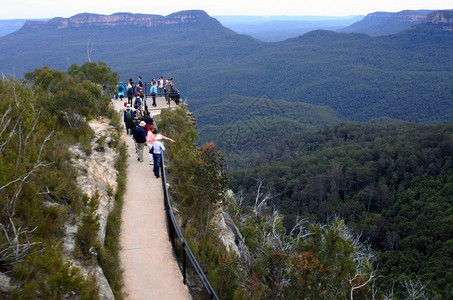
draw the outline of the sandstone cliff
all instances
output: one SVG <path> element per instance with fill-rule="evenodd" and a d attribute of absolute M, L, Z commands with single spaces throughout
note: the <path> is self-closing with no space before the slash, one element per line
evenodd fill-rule
<path fill-rule="evenodd" d="M 405 10 L 397 13 L 385 12 L 377 12 L 368 14 L 364 19 L 349 26 L 341 30 L 343 32 L 351 32 L 364 33 L 375 36 L 394 34 L 408 29 L 412 26 L 422 23 L 426 18 L 428 14 L 432 12 L 428 10 Z"/>
<path fill-rule="evenodd" d="M 53 29 L 76 28 L 84 26 L 93 26 L 112 27 L 128 25 L 132 25 L 142 27 L 153 27 L 163 25 L 184 25 L 209 22 L 213 22 L 218 23 L 218 21 L 210 17 L 206 12 L 198 10 L 191 10 L 189 11 L 183 11 L 164 16 L 158 15 L 123 13 L 117 13 L 110 15 L 104 15 L 85 13 L 78 14 L 69 18 L 56 18 L 46 21 L 28 21 L 24 24 L 24 28 L 37 29 Z"/>
<path fill-rule="evenodd" d="M 449 31 L 453 31 L 453 11 L 449 10 L 450 11 L 437 11 L 432 13 L 428 15 L 425 21 L 421 24 L 417 26 L 412 27 L 411 29 L 425 29 L 436 30 Z"/>

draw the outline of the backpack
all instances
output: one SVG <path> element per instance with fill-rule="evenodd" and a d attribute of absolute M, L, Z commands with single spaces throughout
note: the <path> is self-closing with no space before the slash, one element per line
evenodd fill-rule
<path fill-rule="evenodd" d="M 123 91 L 123 86 L 121 85 L 118 86 L 118 90 L 119 92 Z"/>
<path fill-rule="evenodd" d="M 129 110 L 126 110 L 126 121 L 128 122 L 132 121 L 132 118 L 131 109 L 127 109 Z"/>

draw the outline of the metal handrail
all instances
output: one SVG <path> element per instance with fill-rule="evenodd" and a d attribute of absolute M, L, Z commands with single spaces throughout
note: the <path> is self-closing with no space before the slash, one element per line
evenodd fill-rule
<path fill-rule="evenodd" d="M 196 259 L 186 241 L 180 229 L 177 221 L 175 217 L 171 206 L 170 199 L 167 187 L 167 183 L 163 152 L 162 154 L 161 167 L 162 177 L 161 175 L 164 195 L 164 203 L 167 220 L 167 227 L 170 241 L 172 245 L 175 257 L 177 259 L 178 265 L 183 276 L 183 283 L 187 286 L 193 297 L 193 293 L 187 283 L 187 258 L 202 284 L 210 299 L 214 299 L 219 300 L 219 299 L 208 280 L 205 274 Z M 182 262 L 178 259 L 176 242 L 179 240 L 182 246 Z M 157 126 L 154 121 L 155 129 Z"/>

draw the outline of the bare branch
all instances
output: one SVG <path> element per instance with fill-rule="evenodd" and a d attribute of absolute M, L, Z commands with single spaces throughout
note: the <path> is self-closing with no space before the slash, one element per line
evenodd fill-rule
<path fill-rule="evenodd" d="M 40 159 L 44 146 L 54 133 L 54 131 L 52 131 L 44 140 L 41 145 L 37 160 L 37 162 L 40 162 Z"/>
<path fill-rule="evenodd" d="M 24 158 L 25 158 L 27 143 L 28 140 L 32 135 L 38 123 L 41 113 L 43 109 L 41 108 L 36 116 L 35 113 L 34 107 L 30 101 L 30 106 L 31 106 L 34 113 L 34 123 L 28 134 L 25 139 L 24 144 L 24 152 L 23 150 Z"/>
<path fill-rule="evenodd" d="M 370 282 L 374 281 L 376 276 L 375 271 L 373 271 L 369 274 L 356 274 L 354 278 L 350 280 L 349 281 L 350 285 L 351 283 L 350 298 L 352 300 L 354 300 L 353 295 L 354 291 L 358 289 L 362 288 L 369 284 Z M 364 276 L 368 276 L 368 280 L 362 284 L 357 286 L 352 286 L 353 281 L 357 278 L 364 277 Z"/>
<path fill-rule="evenodd" d="M 430 299 L 429 294 L 426 290 L 426 289 L 425 285 L 421 282 L 420 278 L 417 277 L 417 281 L 413 282 L 412 280 L 404 280 L 402 283 L 403 287 L 405 288 L 408 295 L 408 299 Z"/>

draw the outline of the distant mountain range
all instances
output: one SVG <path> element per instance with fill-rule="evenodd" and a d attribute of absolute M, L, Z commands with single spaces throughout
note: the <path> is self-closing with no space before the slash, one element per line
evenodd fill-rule
<path fill-rule="evenodd" d="M 453 88 L 452 84 L 453 54 L 449 49 L 453 48 L 451 11 L 433 12 L 420 24 L 400 33 L 388 36 L 373 37 L 355 33 L 337 33 L 330 31 L 314 31 L 299 37 L 276 43 L 264 43 L 246 35 L 241 35 L 222 26 L 220 22 L 201 11 L 184 11 L 166 16 L 120 13 L 108 16 L 88 14 L 81 14 L 67 19 L 57 18 L 44 22 L 29 21 L 19 30 L 0 39 L 0 72 L 22 77 L 24 73 L 46 65 L 64 71 L 73 63 L 82 64 L 89 59 L 93 61 L 104 61 L 125 80 L 142 75 L 147 81 L 152 77 L 164 76 L 173 77 L 194 110 L 207 105 L 218 105 L 210 100 L 217 98 L 228 103 L 228 96 L 233 94 L 260 99 L 264 94 L 269 98 L 331 107 L 346 120 L 367 121 L 375 119 L 430 123 L 453 121 Z"/>
<path fill-rule="evenodd" d="M 236 32 L 242 34 L 247 34 L 262 41 L 272 42 L 273 41 L 281 41 L 290 38 L 296 37 L 317 29 L 331 30 L 333 31 L 341 29 L 363 19 L 364 16 L 330 17 L 300 16 L 280 16 L 268 17 L 246 16 L 213 16 L 218 20 L 226 27 L 231 29 Z"/>

